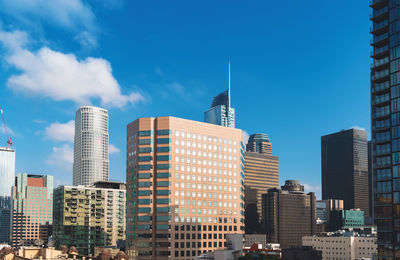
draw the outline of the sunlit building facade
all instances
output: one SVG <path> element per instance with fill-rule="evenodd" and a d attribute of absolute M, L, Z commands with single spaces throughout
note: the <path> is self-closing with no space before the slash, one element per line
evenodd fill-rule
<path fill-rule="evenodd" d="M 244 147 L 242 143 L 242 130 L 172 117 L 159 117 L 157 118 L 141 118 L 129 124 L 127 128 L 127 252 L 130 259 L 166 259 L 189 260 L 203 253 L 226 248 L 226 234 L 243 234 L 244 226 Z"/>

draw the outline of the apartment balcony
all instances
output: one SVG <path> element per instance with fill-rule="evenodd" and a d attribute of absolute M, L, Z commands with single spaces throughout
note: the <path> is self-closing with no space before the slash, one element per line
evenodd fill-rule
<path fill-rule="evenodd" d="M 377 98 L 373 99 L 372 104 L 375 105 L 380 105 L 389 104 L 390 102 L 390 100 L 389 95 L 385 95 L 385 97 L 379 98 L 375 97 Z"/>
<path fill-rule="evenodd" d="M 378 59 L 374 60 L 374 61 L 371 65 L 371 69 L 375 71 L 377 71 L 387 69 L 389 68 L 389 57 L 385 56 L 387 57 L 381 58 L 383 59 Z"/>
<path fill-rule="evenodd" d="M 380 9 L 375 9 L 371 15 L 370 13 L 370 20 L 377 22 L 382 20 L 388 18 L 389 14 L 387 5 Z"/>
<path fill-rule="evenodd" d="M 388 0 L 370 0 L 370 4 L 369 2 L 370 7 L 375 8 L 373 9 L 378 8 L 379 8 L 383 6 L 388 4 Z"/>
<path fill-rule="evenodd" d="M 370 56 L 375 59 L 379 59 L 389 55 L 389 46 L 387 45 L 377 48 L 373 48 L 375 49 L 372 51 L 371 50 Z"/>
<path fill-rule="evenodd" d="M 388 32 L 389 28 L 389 24 L 388 20 L 383 20 L 383 21 L 376 23 L 370 28 L 370 33 L 374 34 L 375 35 L 380 35 L 384 33 Z"/>
<path fill-rule="evenodd" d="M 378 94 L 388 92 L 390 90 L 390 86 L 389 81 L 385 81 L 385 82 L 378 83 L 374 83 L 372 90 L 373 95 L 374 94 Z"/>
<path fill-rule="evenodd" d="M 372 130 L 376 132 L 385 131 L 389 130 L 391 126 L 388 124 L 387 125 L 375 126 L 372 127 Z M 379 142 L 374 142 L 377 143 Z"/>
<path fill-rule="evenodd" d="M 389 69 L 386 69 L 381 71 L 375 72 L 372 74 L 371 75 L 371 81 L 382 82 L 382 81 L 386 81 L 388 78 L 390 74 L 389 71 Z"/>
<path fill-rule="evenodd" d="M 390 116 L 390 111 L 388 110 L 384 110 L 386 111 L 375 112 L 373 115 L 373 117 L 374 119 L 386 117 Z"/>
<path fill-rule="evenodd" d="M 375 47 L 380 47 L 389 43 L 389 33 L 387 32 L 378 36 L 374 36 L 374 37 L 370 39 L 370 44 Z"/>

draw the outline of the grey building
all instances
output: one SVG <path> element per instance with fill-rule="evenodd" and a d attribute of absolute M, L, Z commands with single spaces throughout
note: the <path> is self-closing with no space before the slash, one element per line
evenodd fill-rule
<path fill-rule="evenodd" d="M 98 181 L 109 181 L 109 146 L 108 123 L 108 111 L 101 108 L 90 106 L 82 106 L 77 110 L 75 120 L 74 154 L 73 171 L 73 185 L 91 185 Z"/>
<path fill-rule="evenodd" d="M 230 78 L 230 62 L 229 65 L 229 82 L 228 89 L 224 91 L 215 97 L 213 99 L 212 103 L 210 107 L 204 114 L 204 122 L 209 123 L 230 127 L 235 127 L 235 109 L 231 107 Z"/>
<path fill-rule="evenodd" d="M 11 198 L 11 191 L 14 184 L 15 176 L 15 150 L 8 147 L 0 147 L 0 209 L 0 243 L 9 243 L 10 229 L 10 220 Z"/>
<path fill-rule="evenodd" d="M 11 215 L 10 211 L 11 207 L 11 197 L 9 196 L 0 196 L 0 244 L 5 243 L 9 243 L 10 229 L 10 221 Z"/>
<path fill-rule="evenodd" d="M 322 200 L 333 199 L 339 199 L 344 200 L 344 209 L 351 209 L 358 208 L 364 211 L 368 215 L 369 211 L 368 167 L 367 142 L 367 134 L 364 130 L 356 129 L 349 129 L 321 137 L 321 153 L 322 187 Z"/>
<path fill-rule="evenodd" d="M 267 194 L 263 194 L 262 198 L 263 208 L 263 223 L 267 238 L 267 242 L 272 243 L 279 243 L 282 248 L 289 248 L 293 246 L 302 246 L 302 236 L 313 236 L 316 232 L 316 200 L 314 192 L 304 193 L 304 186 L 300 185 L 299 181 L 293 180 L 287 180 L 280 190 L 276 188 L 269 189 Z"/>

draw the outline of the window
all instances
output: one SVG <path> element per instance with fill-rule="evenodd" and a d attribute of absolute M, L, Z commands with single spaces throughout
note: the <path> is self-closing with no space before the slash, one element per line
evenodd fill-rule
<path fill-rule="evenodd" d="M 166 144 L 170 143 L 171 139 L 169 138 L 158 138 L 157 141 L 158 144 Z"/>
<path fill-rule="evenodd" d="M 157 135 L 168 135 L 172 132 L 168 129 L 164 130 L 157 130 Z"/>
<path fill-rule="evenodd" d="M 170 168 L 170 164 L 157 164 L 157 169 L 169 169 Z"/>
<path fill-rule="evenodd" d="M 157 155 L 157 160 L 160 161 L 168 161 L 172 158 L 168 155 L 159 155 L 158 157 Z"/>
<path fill-rule="evenodd" d="M 170 152 L 171 150 L 171 148 L 169 147 L 157 147 L 157 152 Z M 176 152 L 179 153 L 179 151 Z"/>
<path fill-rule="evenodd" d="M 152 156 L 139 156 L 138 162 L 139 161 L 140 162 L 147 161 L 151 161 L 152 160 Z"/>
<path fill-rule="evenodd" d="M 139 131 L 138 135 L 141 136 L 151 136 L 152 135 L 152 131 Z"/>
<path fill-rule="evenodd" d="M 157 173 L 157 177 L 160 178 L 169 178 L 171 176 L 170 173 L 166 172 L 168 173 Z"/>
<path fill-rule="evenodd" d="M 152 165 L 139 165 L 139 170 L 148 170 L 152 169 Z"/>
<path fill-rule="evenodd" d="M 157 210 L 158 213 L 161 213 L 170 212 L 170 207 L 158 207 Z"/>
<path fill-rule="evenodd" d="M 151 144 L 152 143 L 152 139 L 139 139 L 139 145 L 144 145 Z"/>
<path fill-rule="evenodd" d="M 148 153 L 152 152 L 152 148 L 151 147 L 147 147 L 145 148 L 139 148 L 139 153 Z"/>
<path fill-rule="evenodd" d="M 168 181 L 160 181 L 158 182 L 157 183 L 157 187 L 166 187 L 170 186 L 170 182 Z"/>

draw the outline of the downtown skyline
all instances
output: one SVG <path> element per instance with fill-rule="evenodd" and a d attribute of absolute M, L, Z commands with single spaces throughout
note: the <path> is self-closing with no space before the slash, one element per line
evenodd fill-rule
<path fill-rule="evenodd" d="M 261 132 L 269 135 L 276 155 L 280 157 L 280 184 L 286 179 L 298 179 L 320 198 L 320 136 L 355 126 L 366 128 L 370 139 L 369 82 L 369 8 L 364 2 L 350 3 L 346 11 L 339 9 L 345 2 L 317 3 L 320 14 L 309 14 L 307 9 L 318 1 L 300 4 L 292 1 L 289 10 L 281 4 L 257 3 L 244 7 L 237 3 L 222 2 L 212 6 L 210 1 L 190 7 L 182 2 L 169 6 L 157 1 L 153 8 L 150 4 L 115 1 L 88 3 L 76 0 L 83 7 L 78 10 L 66 9 L 68 23 L 55 16 L 49 18 L 53 25 L 40 19 L 40 10 L 33 8 L 29 11 L 20 6 L 12 11 L 9 3 L 1 0 L 0 45 L 1 67 L 0 80 L 1 102 L 8 126 L 12 129 L 16 158 L 16 172 L 55 175 L 55 186 L 72 183 L 73 120 L 75 112 L 80 105 L 95 105 L 108 109 L 110 123 L 110 180 L 125 180 L 125 144 L 126 124 L 140 117 L 174 116 L 201 121 L 213 97 L 228 87 L 227 62 L 231 60 L 232 105 L 236 110 L 236 127 L 250 134 Z M 21 82 L 12 84 L 9 78 L 25 72 L 16 60 L 22 54 L 14 47 L 5 47 L 6 36 L 18 30 L 31 42 L 23 45 L 20 39 L 17 47 L 28 51 L 35 56 L 36 71 L 25 71 L 27 75 L 40 75 L 43 61 L 40 50 L 47 47 L 49 57 L 75 54 L 76 60 L 72 59 L 79 69 L 88 57 L 93 57 L 98 64 L 102 64 L 100 58 L 107 60 L 113 72 L 102 71 L 117 82 L 110 83 L 118 93 L 109 92 L 110 100 L 90 85 L 85 96 L 61 91 L 55 95 L 50 86 L 40 91 L 27 91 L 28 87 Z M 33 19 L 33 25 L 28 25 L 18 17 L 28 13 Z M 209 19 L 205 21 L 194 14 L 207 14 Z M 282 35 L 281 30 L 291 30 L 291 35 Z M 233 17 L 240 17 L 245 20 L 242 25 Z M 282 21 L 278 14 L 293 19 Z M 73 86 L 70 90 L 79 92 L 79 86 Z M 0 140 L 6 144 L 6 137 L 2 133 Z M 87 82 L 67 81 L 79 85 Z M 248 14 L 255 12 L 251 18 L 242 16 Z M 92 36 L 79 33 L 87 30 Z M 33 82 L 43 78 L 32 77 Z M 150 12 L 147 18 L 142 14 Z M 341 20 L 337 16 L 341 10 Z M 78 41 L 85 36 L 86 41 Z M 22 1 L 14 1 L 16 5 Z"/>

